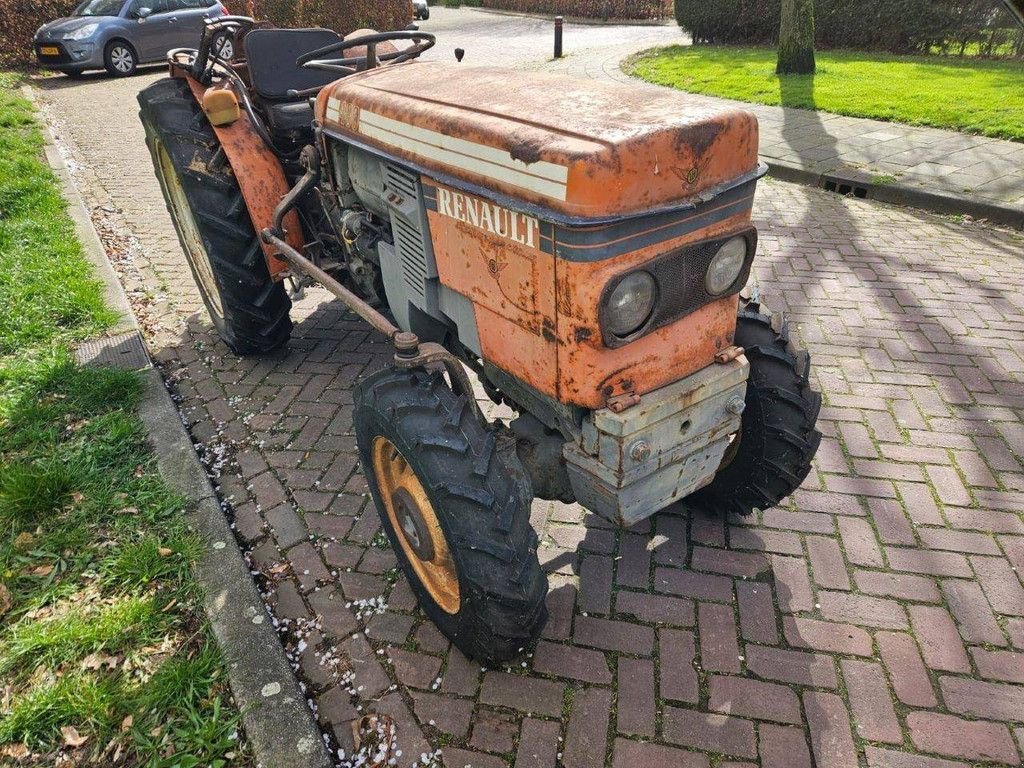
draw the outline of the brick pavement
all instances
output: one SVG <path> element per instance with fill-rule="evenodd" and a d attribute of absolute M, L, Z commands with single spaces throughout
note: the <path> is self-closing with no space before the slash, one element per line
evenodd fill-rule
<path fill-rule="evenodd" d="M 161 200 L 135 116 L 134 94 L 156 75 L 122 81 L 44 82 L 42 96 L 101 230 L 118 236 L 113 257 L 142 316 L 151 350 L 178 395 L 184 418 L 219 486 L 283 637 L 333 745 L 348 743 L 347 723 L 361 711 L 385 711 L 397 719 L 404 764 L 440 747 L 448 766 L 524 768 L 657 765 L 784 768 L 964 768 L 970 765 L 1019 765 L 1024 747 L 1024 465 L 1024 281 L 1020 235 L 770 181 L 761 185 L 754 211 L 762 242 L 755 275 L 769 303 L 789 311 L 798 335 L 814 354 L 816 384 L 824 395 L 822 447 L 806 485 L 785 505 L 746 520 L 691 515 L 681 506 L 627 531 L 612 530 L 577 507 L 538 501 L 532 510 L 550 580 L 551 619 L 537 649 L 518 666 L 485 672 L 452 649 L 418 610 L 381 536 L 357 463 L 350 421 L 352 384 L 386 355 L 383 343 L 316 290 L 295 307 L 296 335 L 287 351 L 265 360 L 237 360 L 217 339 L 203 314 Z"/>

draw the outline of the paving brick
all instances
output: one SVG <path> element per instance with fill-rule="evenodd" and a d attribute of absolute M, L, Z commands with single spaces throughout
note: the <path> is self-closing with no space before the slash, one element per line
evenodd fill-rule
<path fill-rule="evenodd" d="M 740 618 L 741 635 L 746 640 L 771 645 L 777 644 L 779 636 L 776 624 L 776 613 L 770 585 L 758 582 L 738 582 L 736 586 L 737 602 Z"/>
<path fill-rule="evenodd" d="M 912 546 L 916 543 L 913 529 L 901 504 L 897 501 L 882 499 L 868 499 L 868 505 L 880 539 L 885 544 Z"/>
<path fill-rule="evenodd" d="M 617 614 L 628 614 L 643 622 L 688 627 L 695 624 L 695 612 L 693 600 L 643 593 L 624 591 L 617 592 L 615 600 L 615 609 Z"/>
<path fill-rule="evenodd" d="M 1019 755 L 1009 730 L 1005 725 L 980 721 L 971 721 L 949 715 L 931 712 L 911 712 L 907 717 L 907 725 L 913 744 L 923 751 L 972 760 L 992 760 L 1012 765 L 1019 765 Z"/>
<path fill-rule="evenodd" d="M 578 603 L 580 610 L 600 614 L 609 614 L 611 609 L 612 559 L 605 556 L 591 555 L 583 558 L 580 567 L 580 581 Z"/>
<path fill-rule="evenodd" d="M 560 727 L 557 722 L 525 718 L 522 724 L 519 746 L 516 755 L 515 768 L 554 768 L 556 764 L 556 757 L 559 747 L 558 742 Z"/>
<path fill-rule="evenodd" d="M 485 674 L 478 699 L 483 703 L 498 706 L 504 706 L 530 714 L 534 713 L 554 717 L 561 716 L 563 685 L 554 681 L 526 677 L 495 671 L 490 671 Z"/>
<path fill-rule="evenodd" d="M 411 693 L 414 704 L 414 712 L 419 721 L 423 723 L 431 724 L 439 730 L 459 738 L 464 738 L 469 732 L 474 706 L 472 701 L 449 696 L 444 696 L 422 692 Z"/>
<path fill-rule="evenodd" d="M 845 561 L 839 545 L 834 539 L 816 536 L 808 536 L 806 540 L 814 582 L 823 588 L 846 590 L 850 590 L 850 583 Z"/>
<path fill-rule="evenodd" d="M 701 666 L 708 670 L 738 673 L 741 666 L 739 658 L 740 654 L 737 639 L 737 629 L 732 609 L 727 606 L 710 603 L 699 603 L 698 608 L 698 615 L 701 661 Z"/>
<path fill-rule="evenodd" d="M 993 538 L 985 534 L 934 528 L 921 528 L 917 530 L 923 544 L 930 549 L 945 550 L 962 553 L 972 553 L 986 555 L 1000 555 L 1001 553 Z"/>
<path fill-rule="evenodd" d="M 821 614 L 827 619 L 838 622 L 846 622 L 885 629 L 906 629 L 908 625 L 906 614 L 901 604 L 896 601 L 862 595 L 835 592 L 819 591 L 818 598 Z"/>
<path fill-rule="evenodd" d="M 612 676 L 604 653 L 588 649 L 556 644 L 542 640 L 536 647 L 532 662 L 533 669 L 541 673 L 598 684 L 611 684 Z"/>
<path fill-rule="evenodd" d="M 655 572 L 654 587 L 657 591 L 704 600 L 713 600 L 725 602 L 731 602 L 733 598 L 732 579 L 722 576 L 697 573 L 692 571 L 658 567 Z"/>
<path fill-rule="evenodd" d="M 1024 708 L 1024 687 L 944 676 L 940 678 L 939 683 L 943 698 L 949 710 L 961 714 L 982 718 L 1007 721 L 1018 721 Z"/>
<path fill-rule="evenodd" d="M 786 686 L 733 676 L 712 675 L 709 679 L 710 693 L 709 708 L 714 711 L 757 719 L 798 725 L 802 723 L 799 701 L 791 689 Z"/>
<path fill-rule="evenodd" d="M 761 768 L 812 768 L 810 753 L 808 748 L 806 734 L 802 729 L 768 724 L 761 724 L 759 728 L 759 748 Z"/>
<path fill-rule="evenodd" d="M 454 767 L 470 766 L 474 768 L 508 768 L 505 760 L 496 756 L 474 751 L 453 747 L 445 747 L 442 752 L 446 764 Z"/>
<path fill-rule="evenodd" d="M 892 681 L 893 689 L 900 701 L 910 706 L 933 707 L 938 703 L 916 642 L 910 635 L 899 633 L 878 633 L 875 638 L 883 661 Z"/>
<path fill-rule="evenodd" d="M 611 691 L 600 688 L 588 688 L 575 691 L 567 728 L 562 763 L 566 768 L 588 768 L 605 764 L 608 733 L 608 725 L 611 706 Z"/>
<path fill-rule="evenodd" d="M 472 734 L 470 744 L 473 748 L 489 752 L 508 753 L 513 750 L 516 737 L 519 731 L 515 717 L 498 711 L 482 708 L 478 708 L 476 715 L 473 719 Z"/>
<path fill-rule="evenodd" d="M 861 738 L 868 741 L 902 744 L 903 736 L 895 711 L 884 672 L 879 664 L 843 658 L 840 663 L 847 690 L 852 713 L 855 732 Z"/>
<path fill-rule="evenodd" d="M 872 645 L 870 636 L 860 628 L 850 625 L 787 616 L 783 618 L 783 627 L 785 638 L 791 645 L 819 651 L 864 656 L 872 656 Z"/>
<path fill-rule="evenodd" d="M 951 577 L 972 578 L 973 574 L 966 558 L 962 555 L 953 553 L 889 547 L 886 551 L 886 556 L 891 568 L 895 570 L 941 577 Z"/>
<path fill-rule="evenodd" d="M 804 686 L 826 688 L 837 688 L 838 682 L 832 657 L 815 653 L 776 648 L 771 648 L 748 644 L 745 648 L 745 662 L 748 670 L 760 677 Z"/>
<path fill-rule="evenodd" d="M 620 657 L 618 666 L 617 703 L 617 729 L 620 733 L 651 737 L 655 736 L 656 705 L 654 666 L 652 662 L 648 660 Z"/>
<path fill-rule="evenodd" d="M 661 629 L 659 633 L 660 694 L 664 699 L 693 703 L 697 702 L 699 694 L 697 673 L 693 665 L 695 657 L 695 644 L 693 632 L 682 630 Z"/>
<path fill-rule="evenodd" d="M 730 575 L 738 577 L 754 578 L 767 571 L 770 567 L 768 559 L 763 553 L 731 551 L 698 547 L 694 547 L 691 559 L 691 567 L 696 570 Z"/>
<path fill-rule="evenodd" d="M 960 636 L 952 619 L 944 608 L 932 606 L 915 605 L 908 607 L 914 633 L 920 644 L 923 657 L 927 666 L 933 669 L 955 672 L 969 672 L 970 666 Z"/>
<path fill-rule="evenodd" d="M 851 518 L 846 517 L 838 519 L 838 523 L 844 549 L 850 562 L 862 566 L 878 568 L 885 566 L 873 527 L 867 521 L 859 518 Z"/>
<path fill-rule="evenodd" d="M 708 768 L 709 764 L 707 757 L 701 754 L 656 744 L 638 742 L 620 738 L 614 741 L 612 768 L 637 768 L 637 766 L 671 766 L 675 768 Z"/>
<path fill-rule="evenodd" d="M 814 757 L 817 765 L 833 768 L 858 768 L 859 763 L 849 726 L 850 717 L 841 697 L 834 694 L 812 691 L 803 693 L 804 704 Z"/>
<path fill-rule="evenodd" d="M 1024 654 L 1000 650 L 990 650 L 976 647 L 969 649 L 980 675 L 984 678 L 1020 684 L 1024 684 Z"/>
<path fill-rule="evenodd" d="M 854 574 L 854 580 L 857 587 L 861 592 L 868 594 L 894 598 L 907 601 L 932 602 L 940 602 L 942 598 L 934 580 L 920 576 L 877 571 L 857 570 Z"/>
<path fill-rule="evenodd" d="M 750 549 L 779 554 L 803 556 L 803 549 L 799 535 L 787 532 L 733 526 L 729 534 L 730 546 L 735 549 Z"/>
<path fill-rule="evenodd" d="M 895 751 L 871 746 L 867 746 L 865 751 L 869 768 L 971 768 L 966 763 L 912 754 L 901 751 Z"/>
<path fill-rule="evenodd" d="M 712 714 L 669 706 L 665 708 L 663 716 L 664 739 L 671 743 L 717 753 L 739 757 L 754 758 L 757 753 L 753 724 L 749 721 L 729 716 Z"/>
<path fill-rule="evenodd" d="M 440 690 L 445 693 L 449 693 L 472 696 L 476 695 L 481 674 L 479 665 L 466 657 L 457 649 L 453 649 L 448 655 L 447 662 L 443 672 Z"/>
<path fill-rule="evenodd" d="M 582 645 L 637 655 L 649 655 L 653 648 L 654 634 L 652 628 L 620 621 L 615 621 L 580 615 L 575 622 L 574 640 Z"/>
<path fill-rule="evenodd" d="M 398 648 L 389 648 L 387 653 L 392 662 L 396 676 L 402 684 L 409 687 L 425 689 L 430 688 L 438 676 L 441 664 L 441 658 L 403 650 Z"/>
<path fill-rule="evenodd" d="M 995 611 L 1005 615 L 1024 616 L 1024 590 L 1017 574 L 1005 559 L 993 557 L 972 556 L 970 560 L 988 600 Z"/>
<path fill-rule="evenodd" d="M 644 536 L 626 533 L 622 535 L 620 543 L 620 556 L 617 562 L 616 579 L 617 584 L 624 587 L 647 588 L 650 581 L 650 553 L 647 547 L 649 538 Z"/>
<path fill-rule="evenodd" d="M 811 590 L 809 574 L 805 562 L 801 559 L 777 556 L 772 558 L 772 567 L 774 575 L 776 593 L 780 607 L 784 612 L 791 613 L 812 610 L 814 603 L 813 594 Z"/>
<path fill-rule="evenodd" d="M 966 642 L 1004 646 L 1007 642 L 996 620 L 981 588 L 976 582 L 950 579 L 942 581 L 942 591 L 948 606 L 956 620 L 961 635 Z"/>

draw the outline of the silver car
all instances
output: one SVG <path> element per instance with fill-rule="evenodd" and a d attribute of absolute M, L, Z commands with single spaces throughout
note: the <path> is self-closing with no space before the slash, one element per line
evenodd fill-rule
<path fill-rule="evenodd" d="M 87 70 L 105 69 L 113 76 L 131 75 L 139 64 L 162 61 L 168 50 L 184 47 L 197 48 L 205 19 L 224 15 L 228 12 L 218 0 L 85 0 L 70 16 L 43 25 L 37 32 L 34 39 L 35 53 L 41 66 L 76 76 Z M 230 39 L 224 39 L 218 47 L 220 55 L 230 59 L 233 53 Z"/>

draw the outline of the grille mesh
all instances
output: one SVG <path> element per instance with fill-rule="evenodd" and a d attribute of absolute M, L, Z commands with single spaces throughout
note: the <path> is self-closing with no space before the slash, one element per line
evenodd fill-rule
<path fill-rule="evenodd" d="M 404 280 L 413 295 L 421 300 L 425 300 L 425 284 L 428 272 L 424 236 L 417 222 L 408 220 L 393 205 L 392 210 L 392 228 L 397 252 L 403 267 L 402 271 Z M 386 184 L 391 190 L 416 203 L 415 210 L 421 210 L 422 204 L 417 176 L 395 165 L 387 164 L 385 170 Z"/>

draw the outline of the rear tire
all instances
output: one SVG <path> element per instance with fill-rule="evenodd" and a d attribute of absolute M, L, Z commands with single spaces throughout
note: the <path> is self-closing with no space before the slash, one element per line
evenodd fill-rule
<path fill-rule="evenodd" d="M 537 638 L 547 619 L 547 579 L 537 560 L 538 537 L 530 524 L 531 485 L 515 453 L 514 442 L 501 440 L 495 430 L 482 424 L 474 404 L 463 395 L 456 396 L 439 373 L 388 369 L 370 377 L 356 387 L 354 421 L 362 466 L 388 538 L 418 600 L 431 621 L 466 655 L 488 665 L 496 665 L 514 658 Z M 395 460 L 409 467 L 430 502 L 414 521 L 397 513 L 400 497 L 413 498 L 389 477 L 389 466 L 382 467 L 381 447 Z M 439 580 L 423 573 L 424 565 L 447 561 L 450 552 L 455 577 Z M 418 542 L 432 539 L 417 532 L 434 530 L 433 541 L 426 555 Z M 436 535 L 438 525 L 444 537 Z"/>
<path fill-rule="evenodd" d="M 815 426 L 821 403 L 821 396 L 811 389 L 809 381 L 810 356 L 790 341 L 786 322 L 764 310 L 758 303 L 741 299 L 734 344 L 744 348 L 750 367 L 744 410 L 736 444 L 727 451 L 726 458 L 711 484 L 687 498 L 689 503 L 708 510 L 745 515 L 774 506 L 797 489 L 809 473 L 822 436 Z"/>
<path fill-rule="evenodd" d="M 184 79 L 160 80 L 138 95 L 149 147 L 166 202 L 195 281 L 219 334 L 233 351 L 241 356 L 265 354 L 287 343 L 292 327 L 289 315 L 291 304 L 283 285 L 271 279 L 262 246 L 253 227 L 239 185 L 214 132 Z"/>

